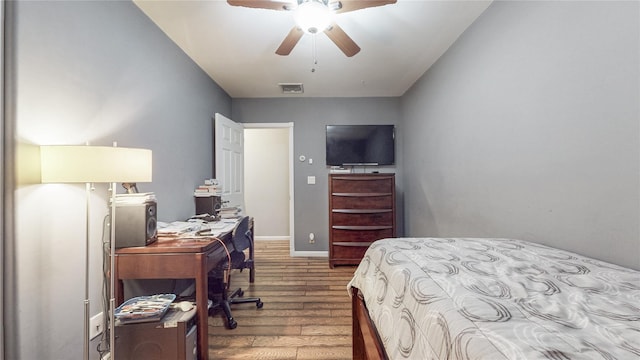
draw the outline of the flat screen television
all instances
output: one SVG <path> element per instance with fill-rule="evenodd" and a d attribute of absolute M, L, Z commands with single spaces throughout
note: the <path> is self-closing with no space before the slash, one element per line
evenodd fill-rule
<path fill-rule="evenodd" d="M 357 165 L 393 165 L 395 162 L 395 125 L 326 125 L 326 164 L 330 166 Z"/>

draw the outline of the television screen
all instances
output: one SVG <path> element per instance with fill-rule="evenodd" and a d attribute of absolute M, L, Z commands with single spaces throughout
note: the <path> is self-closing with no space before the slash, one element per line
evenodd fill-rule
<path fill-rule="evenodd" d="M 327 125 L 326 130 L 326 164 L 331 166 L 354 165 L 393 165 L 395 161 L 395 152 L 394 125 Z"/>

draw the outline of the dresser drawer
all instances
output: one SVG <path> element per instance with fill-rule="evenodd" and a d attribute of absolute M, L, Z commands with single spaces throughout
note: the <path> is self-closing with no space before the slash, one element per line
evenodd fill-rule
<path fill-rule="evenodd" d="M 372 196 L 349 196 L 333 195 L 331 198 L 331 208 L 334 209 L 393 209 L 393 196 L 389 194 L 390 195 Z"/>
<path fill-rule="evenodd" d="M 389 178 L 363 177 L 334 177 L 332 180 L 332 187 L 331 191 L 334 193 L 391 193 L 394 191 L 393 186 L 393 181 Z"/>
<path fill-rule="evenodd" d="M 347 209 L 334 209 L 331 214 L 331 220 L 333 225 L 353 225 L 357 226 L 370 225 L 386 225 L 390 226 L 393 225 L 393 214 L 391 209 L 384 209 L 380 210 L 370 209 L 361 210 Z"/>
<path fill-rule="evenodd" d="M 333 255 L 331 259 L 352 260 L 351 264 L 358 264 L 364 255 L 367 249 L 368 249 L 368 245 L 349 246 L 334 244 L 331 249 Z"/>
<path fill-rule="evenodd" d="M 370 226 L 338 226 L 334 225 L 331 230 L 332 243 L 337 242 L 371 242 L 383 238 L 394 237 L 393 227 L 389 226 L 382 226 L 378 227 Z"/>

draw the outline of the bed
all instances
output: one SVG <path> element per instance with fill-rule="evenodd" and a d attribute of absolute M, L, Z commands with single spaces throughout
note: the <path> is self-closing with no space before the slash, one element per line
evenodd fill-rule
<path fill-rule="evenodd" d="M 396 238 L 376 241 L 369 247 L 348 286 L 353 301 L 353 359 L 360 359 L 576 359 L 640 359 L 640 272 L 531 242 L 509 239 L 465 238 Z"/>

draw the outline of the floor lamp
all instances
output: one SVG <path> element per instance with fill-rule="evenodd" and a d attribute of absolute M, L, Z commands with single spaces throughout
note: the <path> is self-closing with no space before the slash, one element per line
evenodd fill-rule
<path fill-rule="evenodd" d="M 110 247 L 111 251 L 110 300 L 110 348 L 112 360 L 115 346 L 113 313 L 115 302 L 113 272 L 114 274 L 114 230 L 115 204 L 115 183 L 128 182 L 126 183 L 150 182 L 152 178 L 152 151 L 145 149 L 81 145 L 54 145 L 50 146 L 40 146 L 41 168 L 41 183 L 86 183 L 85 279 L 83 359 L 89 360 L 89 324 L 90 318 L 89 283 L 90 214 L 90 192 L 92 183 L 111 183 L 111 228 Z"/>

